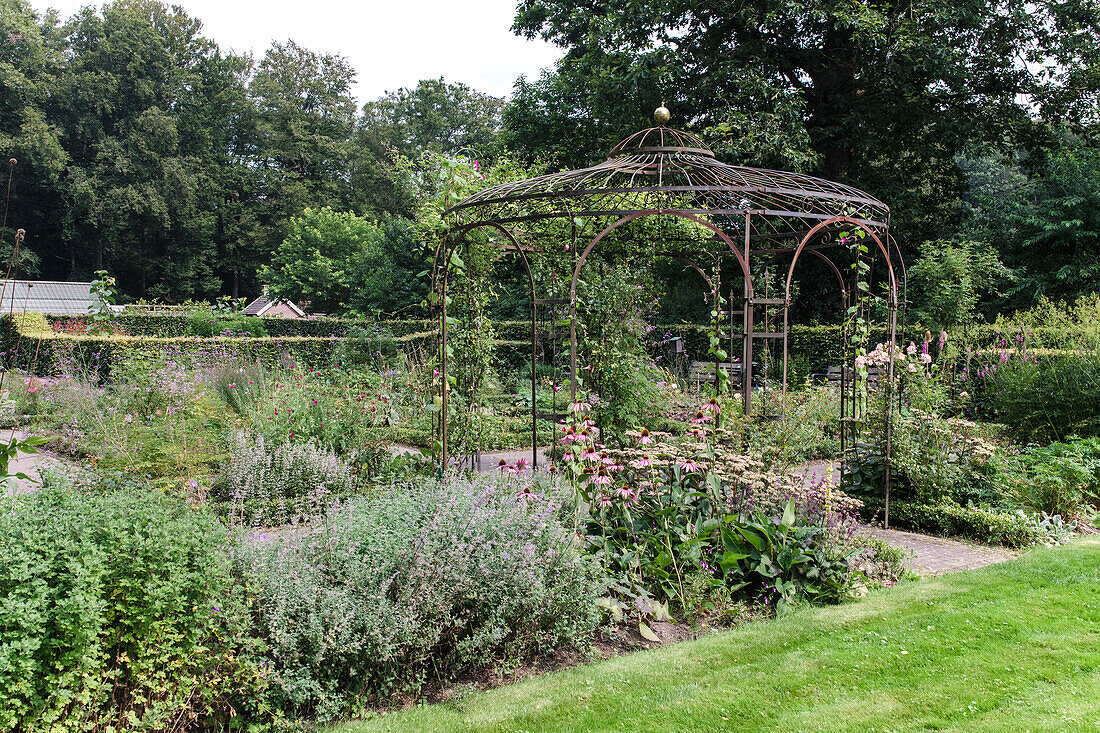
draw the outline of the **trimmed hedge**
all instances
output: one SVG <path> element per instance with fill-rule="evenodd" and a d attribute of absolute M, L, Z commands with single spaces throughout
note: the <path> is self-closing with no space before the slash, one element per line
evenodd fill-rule
<path fill-rule="evenodd" d="M 789 329 L 788 349 L 789 357 L 789 379 L 792 384 L 799 384 L 812 374 L 825 374 L 830 366 L 846 362 L 840 325 L 802 325 L 792 324 Z M 710 325 L 678 323 L 654 325 L 654 332 L 660 334 L 662 342 L 674 336 L 682 338 L 689 360 L 707 361 L 710 331 Z M 911 340 L 920 342 L 923 336 L 914 332 L 909 334 L 898 334 L 898 344 L 903 345 Z M 871 343 L 885 342 L 889 336 L 886 332 L 872 334 Z M 781 370 L 781 362 L 774 367 Z M 760 349 L 760 341 L 755 345 Z"/>
<path fill-rule="evenodd" d="M 1011 547 L 1027 547 L 1037 543 L 1040 539 L 1027 519 L 1019 514 L 996 511 L 973 506 L 965 507 L 952 503 L 943 503 L 934 505 L 895 501 L 891 505 L 891 524 L 915 531 L 933 534 L 966 538 L 989 544 L 1005 545 Z"/>
<path fill-rule="evenodd" d="M 114 320 L 133 340 L 142 340 L 152 349 L 176 339 L 195 339 L 196 320 L 202 321 L 203 331 L 210 334 L 209 319 L 224 319 L 228 328 L 253 320 L 262 325 L 265 336 L 213 337 L 213 343 L 234 343 L 239 340 L 255 342 L 261 359 L 276 360 L 275 354 L 285 352 L 297 361 L 317 366 L 333 362 L 339 341 L 350 339 L 378 344 L 378 350 L 390 356 L 404 345 L 430 342 L 436 321 L 425 319 L 376 321 L 367 319 L 329 318 L 306 319 L 230 317 L 193 313 L 123 313 Z M 789 332 L 790 380 L 792 384 L 802 383 L 812 374 L 820 374 L 844 360 L 840 325 L 792 325 Z M 19 336 L 10 318 L 6 317 L 0 325 L 0 340 L 5 364 L 20 366 L 43 362 L 48 366 L 36 367 L 36 371 L 48 373 L 55 368 L 54 339 L 83 339 L 88 337 L 68 333 L 42 339 L 37 360 L 27 345 L 38 340 L 24 327 L 20 359 L 10 357 Z M 494 366 L 501 371 L 513 371 L 528 366 L 531 322 L 524 320 L 494 321 L 497 351 Z M 689 359 L 706 360 L 710 326 L 702 324 L 655 324 L 650 336 L 662 342 L 680 336 Z M 999 338 L 997 329 L 990 325 L 969 328 L 964 338 L 970 344 L 995 344 Z M 82 324 L 77 328 L 88 327 L 90 316 L 45 316 L 51 326 Z M 897 339 L 900 344 L 921 340 L 923 332 L 919 325 Z M 872 344 L 886 339 L 886 333 L 878 333 L 871 338 Z M 118 350 L 113 341 L 98 352 Z M 1067 335 L 1057 334 L 1042 334 L 1043 338 Z M 235 353 L 248 348 L 234 345 Z M 547 325 L 542 321 L 539 325 L 541 333 Z M 128 344 L 122 350 L 139 348 Z M 85 352 L 93 347 L 80 346 Z"/>
<path fill-rule="evenodd" d="M 219 337 L 203 339 L 190 337 L 148 338 L 129 336 L 104 337 L 59 335 L 45 338 L 24 337 L 17 348 L 6 348 L 16 343 L 10 336 L 5 338 L 5 348 L 1 354 L 5 368 L 18 368 L 43 376 L 59 374 L 67 370 L 65 366 L 75 363 L 87 371 L 98 373 L 100 379 L 106 382 L 119 367 L 137 362 L 161 360 L 166 356 L 198 363 L 213 363 L 230 359 L 257 361 L 271 367 L 292 363 L 309 367 L 327 366 L 337 361 L 342 346 L 357 340 L 332 337 L 271 337 L 255 338 Z M 374 351 L 379 351 L 388 356 L 395 355 L 398 345 L 413 343 L 424 338 L 424 334 L 412 334 L 406 337 L 362 341 Z"/>

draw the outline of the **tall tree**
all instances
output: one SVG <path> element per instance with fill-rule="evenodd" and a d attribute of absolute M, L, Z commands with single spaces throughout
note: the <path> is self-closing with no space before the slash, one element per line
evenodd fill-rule
<path fill-rule="evenodd" d="M 63 177 L 67 219 L 60 235 L 67 245 L 74 276 L 85 276 L 93 269 L 107 268 L 118 274 L 121 288 L 132 295 L 173 299 L 211 296 L 221 288 L 211 269 L 210 214 L 200 204 L 203 161 L 207 150 L 191 92 L 199 85 L 202 68 L 217 51 L 213 43 L 200 35 L 201 22 L 153 0 L 118 0 L 102 8 L 102 16 L 86 7 L 63 27 L 70 54 L 51 113 L 63 130 L 62 141 L 72 159 Z"/>
<path fill-rule="evenodd" d="M 414 89 L 401 88 L 363 106 L 363 126 L 401 153 L 408 156 L 427 150 L 448 155 L 463 154 L 475 159 L 494 160 L 501 152 L 501 114 L 505 100 L 473 90 L 463 83 L 449 84 L 442 78 L 421 80 Z"/>
<path fill-rule="evenodd" d="M 259 64 L 249 85 L 248 92 L 256 113 L 256 163 L 260 176 L 262 208 L 258 212 L 262 244 L 269 254 L 287 235 L 289 220 L 307 208 L 330 207 L 346 211 L 350 206 L 349 162 L 356 107 L 350 92 L 355 73 L 344 57 L 316 53 L 288 40 L 285 44 L 274 44 Z"/>
<path fill-rule="evenodd" d="M 440 155 L 461 155 L 478 160 L 485 166 L 491 165 L 503 152 L 502 119 L 504 100 L 474 90 L 462 83 L 452 84 L 440 78 L 420 81 L 414 89 L 401 88 L 365 105 L 356 132 L 356 146 L 352 179 L 358 209 L 376 216 L 386 213 L 406 217 L 413 217 L 417 203 L 413 192 L 403 185 L 404 175 L 398 170 L 400 157 L 416 160 L 425 154 Z"/>
<path fill-rule="evenodd" d="M 572 165 L 579 156 L 551 143 L 549 133 L 572 121 L 584 130 L 582 156 L 589 160 L 601 152 L 590 148 L 588 140 L 600 140 L 602 149 L 637 126 L 643 114 L 664 99 L 682 124 L 693 126 L 737 159 L 770 160 L 864 187 L 893 204 L 898 221 L 915 239 L 935 234 L 953 216 L 966 180 L 954 162 L 957 154 L 976 140 L 999 142 L 1030 125 L 1033 106 L 1058 98 L 1071 82 L 1069 70 L 1094 63 L 1100 48 L 1100 13 L 1090 0 L 1042 0 L 1033 4 L 1002 0 L 925 0 L 921 2 L 856 3 L 830 0 L 810 6 L 778 0 L 731 1 L 663 0 L 643 4 L 625 0 L 520 0 L 513 29 L 528 37 L 540 36 L 565 48 L 567 53 L 552 73 L 535 83 L 522 82 L 505 118 L 514 135 Z M 812 156 L 793 156 L 808 143 Z M 565 138 L 560 146 L 576 145 L 576 139 Z"/>
<path fill-rule="evenodd" d="M 46 119 L 43 106 L 54 92 L 58 73 L 63 60 L 53 27 L 55 19 L 51 14 L 40 26 L 40 20 L 25 0 L 0 0 L 0 167 L 5 174 L 0 185 L 0 193 L 6 190 L 10 158 L 17 161 L 12 179 L 12 196 L 7 229 L 0 231 L 1 274 L 6 273 L 14 243 L 14 228 L 24 228 L 28 234 L 19 262 L 18 272 L 31 275 L 38 274 L 43 245 L 48 240 L 53 218 L 47 202 L 56 200 L 60 176 L 69 158 L 60 142 L 58 128 Z"/>

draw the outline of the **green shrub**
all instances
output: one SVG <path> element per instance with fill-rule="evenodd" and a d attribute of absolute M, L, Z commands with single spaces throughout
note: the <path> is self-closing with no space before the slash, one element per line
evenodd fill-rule
<path fill-rule="evenodd" d="M 945 501 L 965 505 L 972 503 L 1009 508 L 1004 495 L 989 479 L 989 464 L 997 453 L 997 445 L 991 441 L 982 426 L 974 422 L 955 418 L 946 418 L 915 410 L 905 410 L 894 417 L 893 467 L 897 481 L 894 496 L 921 504 L 938 504 Z M 870 505 L 877 507 L 873 500 Z"/>
<path fill-rule="evenodd" d="M 302 444 L 267 442 L 262 435 L 237 429 L 231 433 L 228 440 L 229 455 L 214 486 L 213 499 L 228 503 L 227 511 L 234 520 L 253 526 L 272 526 L 305 521 L 323 515 L 333 503 L 353 494 L 359 484 L 350 467 L 335 455 L 311 442 Z"/>
<path fill-rule="evenodd" d="M 259 538 L 239 548 L 237 570 L 252 590 L 254 626 L 269 643 L 274 675 L 267 703 L 290 714 L 326 718 L 357 711 L 393 692 L 416 690 L 428 680 L 585 642 L 597 624 L 595 569 L 581 556 L 575 535 L 557 520 L 559 505 L 545 496 L 528 502 L 516 497 L 515 488 L 487 483 L 454 481 L 398 487 L 350 502 L 319 531 L 297 541 Z"/>
<path fill-rule="evenodd" d="M 202 315 L 196 314 L 188 317 L 186 335 L 202 338 L 208 338 L 224 336 L 230 336 L 254 338 L 268 336 L 264 319 L 238 315 L 228 317 L 211 314 Z"/>
<path fill-rule="evenodd" d="M 892 501 L 890 508 L 891 523 L 914 531 L 972 539 L 989 544 L 1017 547 L 1027 547 L 1041 540 L 1032 522 L 1024 514 L 970 506 L 966 507 L 946 501 L 936 504 L 925 504 L 902 501 Z"/>
<path fill-rule="evenodd" d="M 975 383 L 976 404 L 982 417 L 1009 425 L 1013 433 L 1021 440 L 1041 442 L 1064 439 L 1067 435 L 1100 436 L 1100 348 L 1070 352 L 1038 353 L 1022 349 L 1001 350 L 987 356 L 984 365 L 971 365 L 971 376 Z"/>
<path fill-rule="evenodd" d="M 1068 521 L 1082 517 L 1093 508 L 1100 508 L 1100 438 L 1075 438 L 1045 446 L 1032 445 L 1015 455 L 1009 455 L 998 462 L 993 479 L 1002 491 L 1019 505 L 1033 512 L 1059 516 Z"/>
<path fill-rule="evenodd" d="M 53 486 L 15 498 L 0 499 L 0 651 L 0 729 L 30 731 L 166 730 L 203 724 L 224 724 L 243 700 L 260 689 L 260 668 L 251 662 L 244 621 L 220 545 L 226 533 L 210 513 L 127 483 L 105 494 Z"/>

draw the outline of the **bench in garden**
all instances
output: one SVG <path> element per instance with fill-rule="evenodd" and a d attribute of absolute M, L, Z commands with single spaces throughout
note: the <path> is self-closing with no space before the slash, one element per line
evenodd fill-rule
<path fill-rule="evenodd" d="M 816 381 L 824 381 L 831 385 L 839 385 L 841 380 L 842 372 L 842 367 L 838 366 L 829 366 L 825 374 L 811 374 L 811 380 Z M 879 382 L 880 375 L 880 371 L 879 367 L 868 367 L 868 383 L 873 386 Z M 845 367 L 846 371 L 845 378 L 850 381 L 855 378 L 855 370 L 851 367 Z"/>
<path fill-rule="evenodd" d="M 687 381 L 696 388 L 702 383 L 715 384 L 715 362 L 707 361 L 692 361 Z M 717 364 L 719 368 L 725 371 L 729 378 L 731 383 L 739 383 L 741 379 L 742 367 L 741 363 L 724 362 Z"/>

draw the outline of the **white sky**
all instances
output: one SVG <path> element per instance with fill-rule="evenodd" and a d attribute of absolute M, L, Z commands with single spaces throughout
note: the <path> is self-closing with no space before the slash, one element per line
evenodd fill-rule
<path fill-rule="evenodd" d="M 463 82 L 474 89 L 501 97 L 510 96 L 514 80 L 523 74 L 536 79 L 541 69 L 552 65 L 562 52 L 540 40 L 530 42 L 510 33 L 516 0 L 367 0 L 363 2 L 339 0 L 167 0 L 170 5 L 181 5 L 189 16 L 203 20 L 203 33 L 226 49 L 252 53 L 259 60 L 272 41 L 292 40 L 313 51 L 343 55 L 359 74 L 352 90 L 360 105 L 402 87 L 413 87 L 420 79 L 445 77 L 448 82 Z M 29 0 L 38 13 L 54 7 L 64 20 L 85 5 L 102 6 L 100 0 Z"/>

